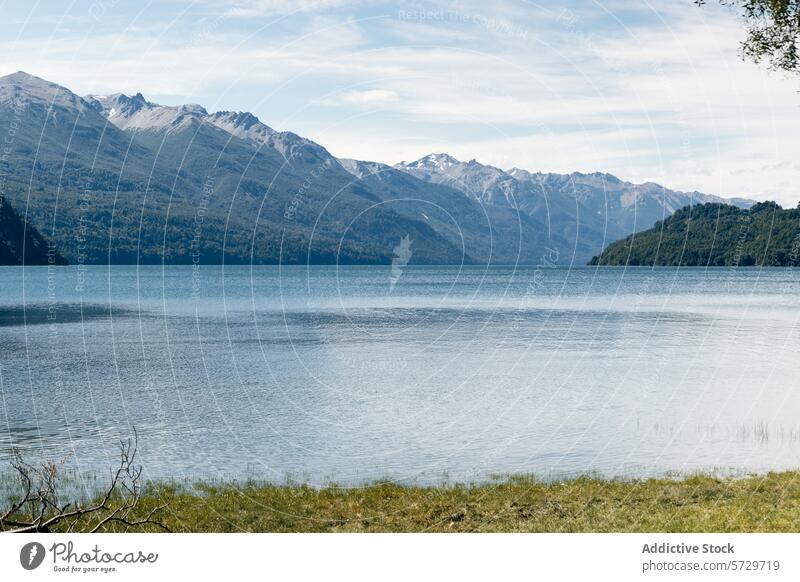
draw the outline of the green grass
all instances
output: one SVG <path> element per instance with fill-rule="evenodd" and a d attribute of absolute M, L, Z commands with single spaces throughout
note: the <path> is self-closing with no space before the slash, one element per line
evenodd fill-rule
<path fill-rule="evenodd" d="M 380 483 L 361 488 L 328 487 L 321 489 L 299 486 L 257 485 L 193 485 L 191 492 L 182 487 L 152 486 L 138 509 L 143 514 L 160 502 L 170 502 L 160 519 L 173 531 L 186 532 L 795 532 L 800 531 L 800 472 L 786 472 L 735 479 L 720 479 L 702 475 L 678 480 L 611 481 L 587 477 L 548 484 L 529 477 L 513 477 L 489 484 L 469 486 L 410 487 Z"/>

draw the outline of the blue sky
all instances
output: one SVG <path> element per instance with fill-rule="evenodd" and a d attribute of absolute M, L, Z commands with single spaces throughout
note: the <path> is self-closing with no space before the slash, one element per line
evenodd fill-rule
<path fill-rule="evenodd" d="M 263 0 L 131 3 L 120 0 L 0 2 L 0 75 L 22 70 L 66 86 L 79 93 L 142 92 L 149 100 L 166 104 L 198 102 L 210 110 L 248 110 L 276 129 L 294 131 L 324 144 L 334 155 L 392 163 L 442 151 L 508 169 L 515 166 L 534 171 L 607 171 L 634 181 L 654 180 L 674 188 L 774 200 L 793 207 L 800 198 L 800 81 L 741 61 L 736 50 L 744 32 L 734 13 L 719 6 L 696 8 L 690 0 L 535 2 L 512 0 L 497 2 L 459 1 L 392 3 L 327 0 Z"/>

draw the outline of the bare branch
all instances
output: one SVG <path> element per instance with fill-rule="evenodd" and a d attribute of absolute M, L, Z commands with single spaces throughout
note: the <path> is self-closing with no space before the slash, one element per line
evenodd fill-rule
<path fill-rule="evenodd" d="M 141 499 L 141 489 L 142 467 L 135 464 L 138 447 L 138 435 L 134 428 L 134 437 L 120 442 L 119 464 L 110 473 L 110 483 L 100 498 L 92 504 L 67 503 L 61 506 L 58 501 L 59 481 L 59 464 L 48 462 L 37 469 L 24 462 L 20 455 L 16 454 L 11 464 L 15 470 L 22 486 L 22 493 L 0 517 L 0 530 L 19 533 L 48 532 L 62 524 L 66 524 L 66 531 L 73 532 L 81 523 L 98 521 L 87 531 L 94 532 L 101 531 L 112 523 L 131 528 L 151 526 L 170 531 L 165 525 L 156 519 L 156 515 L 166 508 L 167 504 L 157 505 L 142 519 L 131 519 Z M 27 511 L 30 518 L 24 518 Z"/>

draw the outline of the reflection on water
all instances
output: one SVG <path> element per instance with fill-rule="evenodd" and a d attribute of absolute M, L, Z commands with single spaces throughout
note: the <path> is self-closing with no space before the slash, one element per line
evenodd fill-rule
<path fill-rule="evenodd" d="M 135 313 L 123 308 L 115 306 L 72 303 L 62 303 L 43 304 L 28 303 L 7 305 L 0 304 L 0 327 L 12 327 L 48 324 L 55 325 L 110 318 L 114 315 L 121 316 L 129 316 Z M 6 297 L 2 299 L 10 299 Z"/>
<path fill-rule="evenodd" d="M 356 483 L 382 478 L 418 483 L 486 478 L 489 474 L 519 472 L 556 476 L 593 472 L 620 477 L 706 470 L 749 472 L 800 466 L 799 325 L 800 276 L 790 270 L 612 269 L 508 269 L 406 267 L 396 285 L 390 286 L 390 267 L 240 268 L 114 267 L 92 268 L 81 286 L 76 268 L 60 269 L 48 288 L 46 270 L 0 268 L 0 458 L 7 460 L 13 446 L 34 458 L 65 458 L 76 471 L 104 471 L 115 462 L 118 441 L 137 429 L 147 478 L 234 478 L 253 473 L 272 480 Z"/>

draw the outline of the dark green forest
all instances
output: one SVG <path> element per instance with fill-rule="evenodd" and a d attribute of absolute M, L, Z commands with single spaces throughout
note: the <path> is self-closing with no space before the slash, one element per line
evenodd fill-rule
<path fill-rule="evenodd" d="M 50 245 L 34 227 L 26 224 L 16 211 L 5 200 L 0 199 L 0 265 L 43 265 L 52 264 L 63 265 L 67 263 L 56 249 Z"/>
<path fill-rule="evenodd" d="M 684 207 L 665 220 L 656 222 L 652 229 L 631 235 L 608 246 L 601 254 L 590 261 L 590 265 L 671 266 L 796 266 L 800 252 L 800 209 L 784 209 L 775 202 L 763 202 L 746 209 L 724 204 L 712 203 Z"/>

